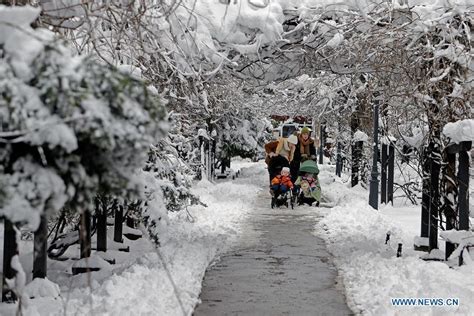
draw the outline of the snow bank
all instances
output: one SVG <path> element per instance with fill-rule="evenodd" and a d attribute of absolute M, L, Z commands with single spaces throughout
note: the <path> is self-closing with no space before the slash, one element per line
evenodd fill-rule
<path fill-rule="evenodd" d="M 335 257 L 335 262 L 344 282 L 349 307 L 356 312 L 366 315 L 427 315 L 470 314 L 474 307 L 474 283 L 472 266 L 450 269 L 445 263 L 424 261 L 418 258 L 421 253 L 413 251 L 413 231 L 419 228 L 419 222 L 413 223 L 414 218 L 419 218 L 419 208 L 413 208 L 414 215 L 403 221 L 387 214 L 400 212 L 388 206 L 377 212 L 368 206 L 368 192 L 359 187 L 351 189 L 345 184 L 328 181 L 323 191 L 338 204 L 332 209 L 318 209 L 325 216 L 316 226 L 316 234 L 321 236 L 326 240 L 329 250 Z M 391 304 L 391 298 L 460 298 L 460 307 L 396 307 Z M 402 257 L 396 258 L 398 243 L 403 245 Z M 390 231 L 391 235 L 389 243 L 385 244 L 386 233 Z M 329 178 L 324 167 L 320 176 Z"/>
<path fill-rule="evenodd" d="M 24 290 L 24 295 L 30 298 L 49 297 L 55 298 L 59 296 L 60 292 L 59 285 L 50 281 L 46 278 L 44 279 L 40 278 L 36 278 L 26 286 Z"/>
<path fill-rule="evenodd" d="M 104 268 L 106 269 L 110 267 L 110 264 L 106 261 L 100 256 L 96 254 L 92 254 L 89 258 L 84 258 L 77 261 L 72 265 L 72 267 L 77 268 Z"/>
<path fill-rule="evenodd" d="M 104 265 L 101 271 L 67 278 L 59 277 L 63 297 L 68 297 L 67 304 L 50 298 L 47 304 L 36 299 L 29 303 L 39 315 L 184 315 L 191 315 L 195 306 L 199 301 L 202 280 L 207 267 L 233 244 L 241 234 L 244 219 L 254 206 L 257 197 L 261 189 L 261 182 L 267 181 L 267 175 L 262 162 L 256 164 L 245 160 L 238 160 L 234 163 L 240 167 L 243 177 L 233 181 L 226 181 L 215 184 L 208 181 L 200 181 L 193 190 L 208 207 L 198 206 L 189 207 L 187 211 L 170 213 L 166 236 L 161 240 L 162 245 L 157 249 L 144 238 L 134 241 L 126 241 L 130 246 L 130 253 L 116 253 L 115 257 L 122 255 L 128 258 L 124 264 L 110 265 L 96 255 L 89 259 L 88 266 L 98 262 Z M 74 263 L 74 266 L 83 266 L 84 260 Z M 244 176 L 252 176 L 253 185 L 249 179 Z M 58 276 L 65 274 L 61 271 Z"/>

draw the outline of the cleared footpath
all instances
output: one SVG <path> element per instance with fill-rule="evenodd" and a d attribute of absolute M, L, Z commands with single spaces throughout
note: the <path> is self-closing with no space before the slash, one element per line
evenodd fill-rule
<path fill-rule="evenodd" d="M 196 307 L 194 315 L 352 315 L 351 310 L 347 307 L 342 288 L 337 279 L 337 274 L 323 240 L 313 235 L 314 225 L 318 219 L 313 208 L 299 206 L 292 210 L 285 207 L 274 210 L 270 209 L 270 197 L 267 190 L 263 190 L 259 195 L 254 213 L 248 219 L 244 236 L 240 244 L 209 268 L 205 275 L 201 297 L 202 303 Z"/>

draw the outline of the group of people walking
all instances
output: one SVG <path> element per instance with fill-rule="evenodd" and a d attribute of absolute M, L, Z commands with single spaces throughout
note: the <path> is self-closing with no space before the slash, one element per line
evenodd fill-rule
<path fill-rule="evenodd" d="M 286 137 L 282 137 L 275 141 L 270 142 L 265 145 L 266 159 L 270 179 L 272 196 L 277 196 L 285 193 L 289 190 L 293 190 L 294 196 L 298 196 L 298 204 L 306 204 L 319 206 L 321 194 L 321 190 L 318 177 L 319 170 L 316 163 L 316 149 L 314 140 L 310 135 L 311 131 L 308 127 L 304 127 L 299 131 Z"/>

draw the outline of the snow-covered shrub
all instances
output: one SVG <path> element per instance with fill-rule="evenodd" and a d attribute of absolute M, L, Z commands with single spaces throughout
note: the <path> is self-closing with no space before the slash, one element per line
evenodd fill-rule
<path fill-rule="evenodd" d="M 163 122 L 166 112 L 156 96 L 151 94 L 145 84 L 108 66 L 102 65 L 87 57 L 73 56 L 63 44 L 55 40 L 52 33 L 44 29 L 32 29 L 29 25 L 40 12 L 34 8 L 0 7 L 0 25 L 5 31 L 0 34 L 0 43 L 4 57 L 0 61 L 0 115 L 4 130 L 0 134 L 1 163 L 4 167 L 0 180 L 5 184 L 7 199 L 0 209 L 0 214 L 16 222 L 26 222 L 35 230 L 42 211 L 55 212 L 67 203 L 77 211 L 92 208 L 92 199 L 98 191 L 127 198 L 143 197 L 144 181 L 136 171 L 144 166 L 150 145 L 163 136 L 167 126 Z"/>
<path fill-rule="evenodd" d="M 149 154 L 149 158 L 144 169 L 145 172 L 149 172 L 157 179 L 158 183 L 161 188 L 167 211 L 178 211 L 183 209 L 188 206 L 198 203 L 199 198 L 191 193 L 190 190 L 194 173 L 188 165 L 180 158 L 174 145 L 169 138 L 161 140 L 157 145 L 151 147 Z"/>
<path fill-rule="evenodd" d="M 254 116 L 252 112 L 248 111 L 242 118 L 237 116 L 230 116 L 226 119 L 224 119 L 219 134 L 218 132 L 217 153 L 217 157 L 224 158 L 239 156 L 246 158 L 250 158 L 255 157 L 256 153 L 264 151 L 263 146 L 269 140 L 271 128 L 271 124 L 269 120 L 260 119 Z"/>

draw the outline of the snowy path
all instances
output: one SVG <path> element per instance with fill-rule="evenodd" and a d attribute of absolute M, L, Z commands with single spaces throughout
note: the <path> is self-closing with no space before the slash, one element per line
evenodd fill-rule
<path fill-rule="evenodd" d="M 259 194 L 253 213 L 247 219 L 245 236 L 240 245 L 225 255 L 206 273 L 201 294 L 202 303 L 196 307 L 194 315 L 345 315 L 352 314 L 338 285 L 336 278 L 336 272 L 325 246 L 324 241 L 313 234 L 315 223 L 318 219 L 314 208 L 300 206 L 292 210 L 285 207 L 273 211 L 270 207 L 270 200 L 267 190 L 263 190 Z M 250 179 L 238 179 L 241 181 Z"/>

